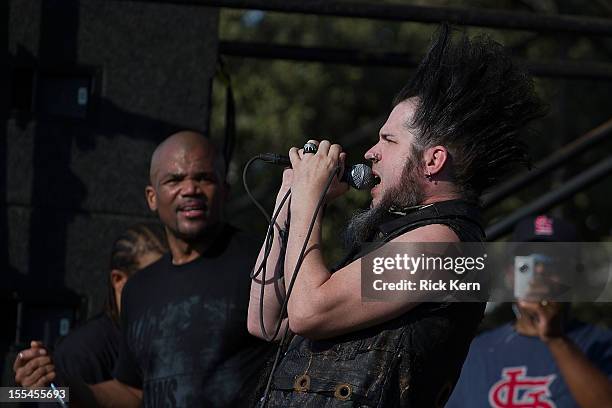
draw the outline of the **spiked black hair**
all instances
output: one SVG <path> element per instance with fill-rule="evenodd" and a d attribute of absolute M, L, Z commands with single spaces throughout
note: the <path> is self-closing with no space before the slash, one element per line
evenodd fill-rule
<path fill-rule="evenodd" d="M 500 180 L 513 164 L 530 164 L 525 144 L 518 139 L 521 129 L 530 121 L 544 114 L 544 108 L 536 94 L 532 80 L 523 70 L 514 64 L 502 45 L 483 35 L 471 39 L 463 32 L 458 40 L 453 41 L 451 30 L 448 25 L 442 25 L 428 52 L 410 83 L 403 88 L 394 100 L 394 106 L 411 98 L 416 98 L 416 111 L 408 127 L 415 132 L 419 152 L 430 146 L 443 145 L 448 149 L 452 158 L 454 181 L 466 199 L 477 201 L 482 192 Z"/>

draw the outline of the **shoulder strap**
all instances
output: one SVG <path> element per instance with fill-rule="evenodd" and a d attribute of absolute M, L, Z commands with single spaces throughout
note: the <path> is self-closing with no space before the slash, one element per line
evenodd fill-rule
<path fill-rule="evenodd" d="M 449 226 L 458 236 L 461 241 L 483 241 L 485 236 L 481 221 L 480 212 L 478 208 L 463 201 L 456 200 L 452 200 L 432 204 L 410 213 L 404 215 L 392 221 L 386 223 L 380 226 L 381 236 L 381 241 L 387 242 L 409 231 L 424 226 L 434 224 L 443 224 Z"/>

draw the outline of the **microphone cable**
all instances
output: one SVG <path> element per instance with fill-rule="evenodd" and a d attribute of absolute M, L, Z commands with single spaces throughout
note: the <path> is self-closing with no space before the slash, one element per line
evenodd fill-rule
<path fill-rule="evenodd" d="M 269 336 L 265 327 L 263 315 L 264 305 L 265 285 L 269 282 L 266 281 L 267 269 L 267 261 L 271 251 L 275 236 L 274 227 L 279 214 L 290 195 L 290 190 L 285 194 L 271 220 L 267 212 L 252 194 L 248 186 L 247 175 L 249 167 L 257 160 L 263 160 L 260 154 L 250 159 L 245 166 L 243 173 L 243 184 L 247 194 L 268 221 L 268 226 L 265 239 L 264 252 L 261 263 L 251 272 L 250 276 L 251 280 L 257 281 L 257 277 L 261 274 L 262 276 L 259 282 L 261 284 L 259 309 L 260 313 L 260 328 L 264 336 L 268 341 L 272 341 L 278 334 L 280 330 L 280 323 L 273 336 Z M 281 248 L 282 248 L 285 237 L 281 237 Z M 274 275 L 270 281 L 274 283 Z M 280 321 L 282 322 L 282 316 Z"/>
<path fill-rule="evenodd" d="M 286 193 L 274 214 L 272 219 L 268 214 L 261 204 L 255 198 L 248 187 L 247 178 L 246 176 L 249 168 L 255 160 L 263 160 L 260 154 L 251 158 L 245 166 L 243 173 L 243 184 L 247 193 L 258 209 L 262 212 L 269 223 L 265 241 L 264 253 L 261 264 L 251 275 L 251 279 L 255 279 L 261 272 L 262 276 L 262 286 L 260 294 L 260 324 L 262 332 L 269 341 L 273 340 L 279 334 L 284 316 L 287 311 L 287 307 L 298 273 L 303 262 L 310 237 L 319 212 L 323 206 L 326 195 L 334 179 L 340 170 L 340 166 L 337 166 L 330 174 L 326 184 L 319 198 L 313 215 L 310 221 L 308 230 L 294 269 L 291 281 L 286 291 L 286 295 L 279 314 L 279 319 L 273 335 L 268 338 L 263 319 L 264 301 L 264 293 L 267 260 L 271 251 L 273 241 L 274 233 L 273 229 L 277 218 L 281 210 L 290 195 L 290 190 Z M 280 356 L 289 331 L 289 326 L 288 322 L 280 342 L 271 371 L 269 375 L 264 394 L 260 400 L 258 406 L 265 407 L 269 395 L 274 374 L 280 360 Z M 281 251 L 283 246 L 287 244 L 284 241 L 285 237 L 281 237 Z"/>

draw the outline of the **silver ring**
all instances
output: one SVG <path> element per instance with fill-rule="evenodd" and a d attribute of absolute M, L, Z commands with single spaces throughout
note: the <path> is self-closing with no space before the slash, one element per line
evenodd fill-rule
<path fill-rule="evenodd" d="M 318 148 L 319 147 L 315 144 L 311 142 L 309 142 L 305 144 L 303 148 L 304 154 L 308 153 L 312 153 L 313 154 L 317 152 Z"/>

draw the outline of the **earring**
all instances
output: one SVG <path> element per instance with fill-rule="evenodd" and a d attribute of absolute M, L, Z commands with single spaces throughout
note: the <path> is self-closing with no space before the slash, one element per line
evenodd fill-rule
<path fill-rule="evenodd" d="M 427 179 L 431 179 L 432 176 L 429 170 L 427 170 L 427 172 L 425 176 Z"/>

